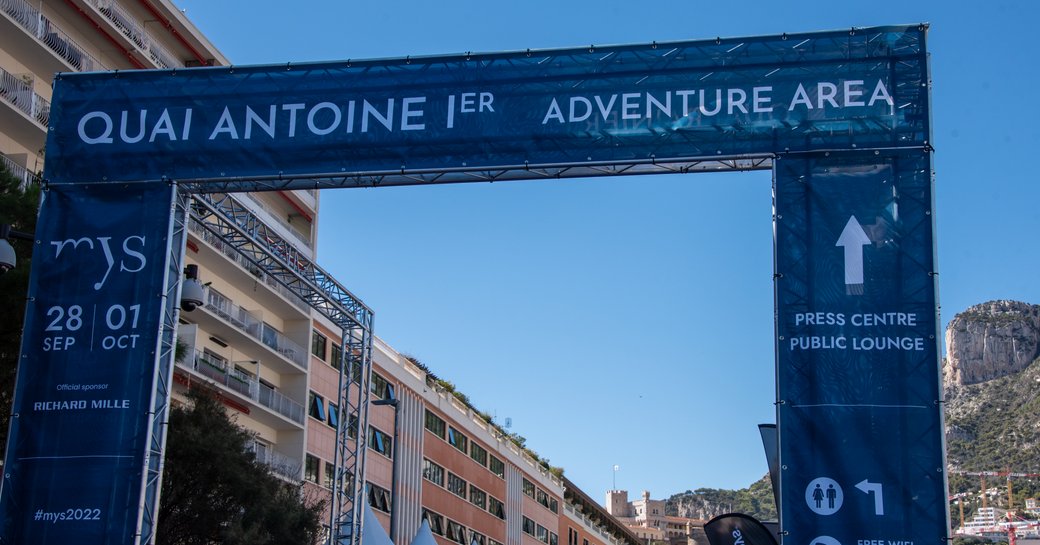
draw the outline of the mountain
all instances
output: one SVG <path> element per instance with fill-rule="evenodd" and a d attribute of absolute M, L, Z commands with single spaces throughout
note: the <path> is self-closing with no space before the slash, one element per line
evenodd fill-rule
<path fill-rule="evenodd" d="M 1018 473 L 1040 473 L 1040 333 L 1040 306 L 1012 301 L 991 301 L 970 308 L 954 317 L 946 332 L 948 358 L 944 364 L 944 384 L 948 465 L 951 469 L 950 493 L 977 492 L 982 485 L 980 477 L 959 475 L 957 471 L 1008 471 Z M 1040 494 L 1040 486 L 1031 479 L 1017 479 L 1012 482 L 1015 502 L 1020 508 L 1024 499 Z M 994 499 L 998 505 L 1006 505 L 1006 481 L 989 476 L 986 487 L 999 486 L 1002 494 Z"/>
<path fill-rule="evenodd" d="M 676 516 L 707 520 L 721 514 L 738 512 L 750 515 L 760 520 L 770 521 L 777 520 L 777 512 L 768 474 L 748 487 L 740 490 L 729 490 L 702 488 L 673 495 L 666 500 L 666 514 Z"/>
<path fill-rule="evenodd" d="M 956 315 L 946 330 L 947 357 L 943 363 L 943 382 L 948 463 L 950 468 L 950 494 L 968 493 L 975 498 L 983 485 L 991 490 L 989 506 L 1007 507 L 1006 481 L 998 477 L 987 477 L 984 485 L 980 477 L 964 475 L 958 472 L 1004 471 L 1040 474 L 1040 306 L 1015 301 L 999 300 L 975 305 Z M 742 490 L 699 489 L 673 495 L 666 502 L 667 514 L 706 519 L 727 512 L 742 512 L 763 520 L 776 520 L 776 512 L 767 476 Z M 1011 481 L 1015 505 L 1021 508 L 1025 498 L 1040 497 L 1040 478 L 1017 478 Z M 969 502 L 965 512 L 968 517 L 978 505 Z M 959 513 L 952 514 L 956 526 Z"/>

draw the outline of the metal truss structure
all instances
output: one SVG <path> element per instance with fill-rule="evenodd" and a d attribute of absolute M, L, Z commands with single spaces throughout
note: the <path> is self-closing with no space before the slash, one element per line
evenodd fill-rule
<path fill-rule="evenodd" d="M 360 545 L 365 492 L 364 465 L 372 342 L 373 311 L 232 196 L 236 192 L 399 186 L 695 172 L 768 170 L 787 156 L 835 151 L 931 149 L 930 86 L 924 24 L 787 35 L 612 46 L 276 66 L 209 68 L 197 71 L 139 71 L 61 75 L 55 78 L 55 118 L 48 147 L 47 183 L 75 185 L 98 181 L 176 184 L 165 284 L 165 304 L 148 451 L 145 455 L 139 543 L 151 542 L 161 480 L 180 279 L 187 223 L 192 221 L 342 329 L 340 391 L 330 543 Z M 401 131 L 371 132 L 361 139 L 351 126 L 324 123 L 305 139 L 282 134 L 274 120 L 277 105 L 271 105 L 268 137 L 242 139 L 213 112 L 246 111 L 251 93 L 315 105 L 310 115 L 343 107 L 335 97 L 396 92 L 405 83 L 449 105 L 436 129 L 430 108 L 430 129 L 417 137 L 403 137 Z M 760 82 L 786 90 L 788 101 L 773 110 L 717 114 L 699 115 L 650 116 L 649 96 L 665 97 L 680 89 L 745 89 Z M 884 104 L 861 111 L 829 114 L 820 98 L 816 108 L 795 111 L 795 85 L 837 85 L 839 68 L 843 78 L 888 80 L 891 94 Z M 551 117 L 546 105 L 570 97 L 577 89 L 586 94 L 647 94 L 646 115 L 631 117 L 622 110 L 563 127 L 546 126 Z M 111 112 L 144 111 L 161 102 L 179 124 L 179 135 L 160 148 L 113 137 Z M 470 94 L 472 81 L 510 101 L 510 116 L 491 124 L 454 125 L 455 97 Z M 209 140 L 193 139 L 188 120 L 194 110 L 196 127 L 213 127 Z M 862 107 L 868 90 L 857 90 L 851 101 Z"/>
<path fill-rule="evenodd" d="M 191 220 L 232 248 L 248 261 L 341 328 L 343 352 L 339 364 L 340 373 L 338 406 L 342 412 L 336 430 L 336 450 L 334 458 L 334 482 L 330 521 L 331 531 L 336 543 L 358 544 L 360 540 L 364 497 L 364 470 L 371 357 L 373 314 L 371 310 L 327 273 L 230 195 L 226 194 L 201 193 L 193 195 L 190 210 Z"/>
<path fill-rule="evenodd" d="M 185 242 L 187 238 L 186 219 L 188 196 L 174 191 L 173 195 L 171 224 L 167 242 L 167 267 L 165 273 L 163 300 L 162 306 L 163 314 L 160 333 L 157 372 L 155 374 L 149 415 L 150 419 L 148 447 L 145 457 L 142 475 L 143 482 L 136 543 L 151 544 L 155 535 L 163 473 L 163 464 L 168 427 L 172 372 L 175 358 L 176 328 L 178 322 L 182 272 L 185 254 Z"/>
<path fill-rule="evenodd" d="M 773 154 L 726 158 L 689 158 L 658 162 L 654 160 L 619 162 L 614 161 L 536 165 L 517 165 L 495 168 L 424 169 L 368 172 L 347 174 L 314 174 L 295 176 L 251 177 L 247 179 L 225 178 L 187 181 L 181 184 L 197 193 L 336 189 L 341 188 L 362 188 L 478 182 L 496 182 L 530 180 L 675 173 L 766 170 L 772 169 Z"/>

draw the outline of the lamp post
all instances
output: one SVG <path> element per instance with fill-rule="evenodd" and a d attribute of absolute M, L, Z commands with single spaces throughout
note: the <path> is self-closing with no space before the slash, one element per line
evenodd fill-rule
<path fill-rule="evenodd" d="M 397 498 L 398 494 L 396 488 L 398 468 L 398 459 L 399 455 L 398 446 L 399 400 L 392 397 L 373 401 L 371 405 L 380 406 L 388 406 L 392 407 L 394 412 L 393 433 L 392 439 L 393 449 L 391 483 L 390 528 L 389 535 L 391 542 L 396 543 L 396 529 L 395 525 L 397 505 Z"/>

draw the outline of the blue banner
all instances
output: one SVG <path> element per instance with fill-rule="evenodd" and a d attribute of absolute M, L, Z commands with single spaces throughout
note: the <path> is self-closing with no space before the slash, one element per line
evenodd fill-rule
<path fill-rule="evenodd" d="M 900 545 L 944 543 L 948 533 L 935 274 L 930 153 L 922 150 L 895 154 L 847 152 L 780 158 L 775 165 L 776 281 L 781 511 L 785 545 Z"/>
<path fill-rule="evenodd" d="M 139 180 L 228 180 L 253 177 L 288 179 L 303 176 L 350 179 L 367 175 L 368 183 L 382 185 L 487 179 L 458 173 L 478 169 L 524 170 L 556 166 L 548 175 L 565 176 L 575 165 L 662 164 L 820 149 L 902 148 L 928 145 L 926 27 L 922 25 L 671 43 L 311 64 L 72 74 L 56 77 L 48 145 L 48 171 L 51 183 L 85 183 Z M 438 175 L 420 180 L 395 174 L 437 171 Z M 531 172 L 527 177 L 545 177 L 546 172 Z"/>
<path fill-rule="evenodd" d="M 46 192 L 37 227 L 26 318 L 0 502 L 0 544 L 64 545 L 78 543 L 125 545 L 133 542 L 139 513 L 144 463 L 150 429 L 149 413 L 157 364 L 157 346 L 162 313 L 173 187 L 167 184 L 53 186 Z"/>

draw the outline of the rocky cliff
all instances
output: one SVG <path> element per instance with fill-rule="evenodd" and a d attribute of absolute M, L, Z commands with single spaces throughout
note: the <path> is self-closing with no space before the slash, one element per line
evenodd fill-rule
<path fill-rule="evenodd" d="M 955 316 L 949 325 L 946 334 L 947 360 L 944 366 L 944 383 L 949 387 L 975 384 L 1006 376 L 1021 371 L 1031 364 L 1040 354 L 1040 305 L 1032 305 L 1016 301 L 1000 300 L 976 305 Z"/>
<path fill-rule="evenodd" d="M 947 351 L 944 373 L 947 455 L 950 468 L 971 471 L 1006 471 L 1033 473 L 1040 471 L 1040 424 L 1037 420 L 1040 407 L 1040 306 L 1012 301 L 992 301 L 971 307 L 953 318 L 946 331 Z M 969 478 L 955 474 L 950 477 L 950 493 L 970 491 L 979 487 L 977 476 Z M 1016 484 L 1016 494 L 1036 494 L 1040 486 L 1030 481 Z"/>

